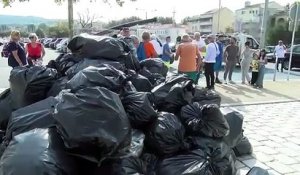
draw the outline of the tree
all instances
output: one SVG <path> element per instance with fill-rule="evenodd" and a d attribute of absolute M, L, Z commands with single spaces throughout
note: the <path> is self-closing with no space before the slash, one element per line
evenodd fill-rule
<path fill-rule="evenodd" d="M 73 22 L 74 24 L 73 15 L 73 3 L 79 2 L 79 0 L 67 0 L 68 4 L 68 21 L 69 35 L 70 39 L 72 37 L 74 32 L 73 31 Z M 15 2 L 15 0 L 2 0 L 1 2 L 3 3 L 4 7 L 9 6 L 11 6 L 11 3 Z M 126 0 L 115 0 L 115 1 L 118 5 L 122 7 Z M 60 4 L 66 0 L 53 0 L 57 3 Z M 101 0 L 105 3 L 109 3 L 112 1 L 110 0 Z M 19 2 L 30 1 L 28 0 L 19 0 Z M 90 0 L 90 2 L 93 2 L 93 0 Z M 132 1 L 137 1 L 135 0 L 129 0 Z M 94 0 L 95 2 L 98 0 Z"/>
<path fill-rule="evenodd" d="M 38 28 L 35 32 L 39 38 L 44 38 L 45 36 L 45 35 L 44 31 L 40 28 Z"/>
<path fill-rule="evenodd" d="M 85 9 L 87 10 L 83 13 L 78 13 L 78 18 L 79 18 L 78 20 L 80 21 L 78 21 L 81 27 L 81 28 L 86 29 L 84 28 L 89 28 L 93 27 L 93 24 L 98 17 L 96 14 L 91 14 L 89 10 L 90 9 Z"/>
<path fill-rule="evenodd" d="M 121 24 L 135 21 L 140 20 L 142 20 L 138 17 L 134 16 L 128 18 L 124 18 L 120 20 L 114 20 L 109 22 L 106 26 L 108 28 Z"/>
<path fill-rule="evenodd" d="M 50 27 L 49 26 L 48 35 L 51 37 L 59 38 L 62 37 L 68 37 L 69 35 L 69 33 L 68 24 L 64 22 L 60 22 L 62 23 L 58 23 L 56 26 Z"/>
<path fill-rule="evenodd" d="M 190 19 L 190 17 L 185 17 L 182 21 L 183 26 L 184 25 L 187 25 Z"/>
<path fill-rule="evenodd" d="M 158 23 L 165 24 L 173 24 L 173 22 L 174 22 L 172 17 L 158 17 Z"/>

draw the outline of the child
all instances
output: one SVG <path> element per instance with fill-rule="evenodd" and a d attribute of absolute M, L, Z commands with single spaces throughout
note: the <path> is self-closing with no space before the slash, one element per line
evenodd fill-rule
<path fill-rule="evenodd" d="M 252 68 L 252 72 L 251 85 L 254 86 L 256 85 L 256 82 L 258 78 L 259 72 L 259 61 L 258 56 L 255 52 L 253 55 L 253 60 L 251 64 Z"/>
<path fill-rule="evenodd" d="M 265 66 L 268 62 L 266 55 L 266 53 L 265 49 L 262 49 L 259 54 L 259 74 L 255 84 L 256 84 L 256 88 L 263 88 L 263 83 L 265 71 Z"/>

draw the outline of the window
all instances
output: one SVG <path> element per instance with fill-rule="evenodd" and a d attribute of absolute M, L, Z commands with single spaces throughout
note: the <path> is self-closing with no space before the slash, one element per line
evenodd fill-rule
<path fill-rule="evenodd" d="M 258 43 L 252 38 L 247 38 L 247 40 L 250 44 L 250 48 L 253 49 L 258 49 L 259 47 Z"/>
<path fill-rule="evenodd" d="M 258 14 L 258 10 L 256 10 L 256 14 Z"/>
<path fill-rule="evenodd" d="M 252 12 L 253 11 L 249 11 L 250 15 Z"/>
<path fill-rule="evenodd" d="M 296 53 L 300 53 L 300 47 L 299 46 L 295 46 L 293 49 L 293 52 Z"/>
<path fill-rule="evenodd" d="M 242 11 L 241 14 L 245 14 L 245 11 Z"/>

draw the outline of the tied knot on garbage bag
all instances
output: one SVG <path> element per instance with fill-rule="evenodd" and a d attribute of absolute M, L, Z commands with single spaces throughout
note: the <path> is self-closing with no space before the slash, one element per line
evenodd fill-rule
<path fill-rule="evenodd" d="M 181 111 L 181 120 L 185 126 L 189 134 L 194 135 L 204 136 L 216 138 L 221 138 L 229 134 L 229 126 L 218 106 L 215 104 L 202 105 L 197 102 L 194 102 L 193 104 L 183 107 Z"/>

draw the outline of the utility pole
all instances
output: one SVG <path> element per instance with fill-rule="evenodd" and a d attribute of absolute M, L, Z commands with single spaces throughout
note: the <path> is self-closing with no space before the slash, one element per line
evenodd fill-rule
<path fill-rule="evenodd" d="M 68 22 L 69 32 L 69 36 L 70 40 L 72 38 L 74 34 L 73 27 L 73 0 L 68 0 Z"/>
<path fill-rule="evenodd" d="M 175 18 L 176 12 L 175 7 L 172 13 L 173 13 L 173 24 L 175 27 L 176 23 Z"/>
<path fill-rule="evenodd" d="M 267 27 L 268 19 L 268 8 L 269 0 L 265 0 L 264 12 L 263 17 L 263 22 L 261 28 L 260 44 L 260 48 L 262 48 L 262 50 L 265 46 L 265 39 Z"/>
<path fill-rule="evenodd" d="M 221 0 L 219 0 L 219 4 L 218 17 L 218 28 L 217 26 L 218 30 L 218 34 L 220 31 L 220 20 L 221 6 Z"/>

